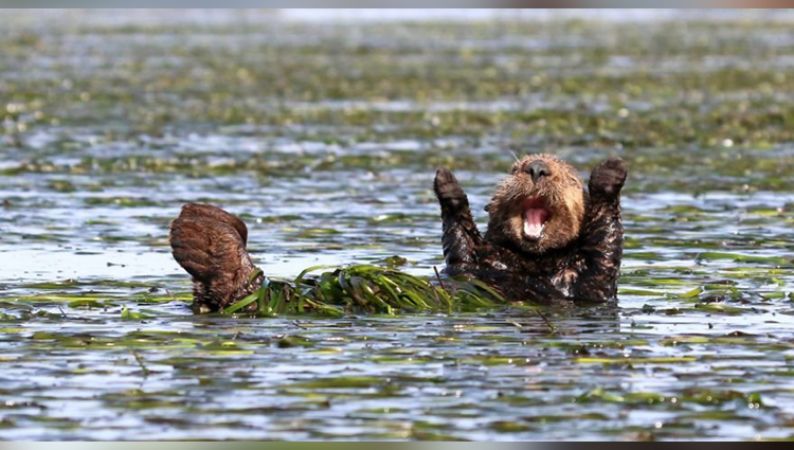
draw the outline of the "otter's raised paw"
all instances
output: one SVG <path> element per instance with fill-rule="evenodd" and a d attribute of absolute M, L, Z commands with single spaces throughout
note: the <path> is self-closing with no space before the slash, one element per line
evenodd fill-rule
<path fill-rule="evenodd" d="M 452 172 L 445 168 L 439 168 L 436 173 L 434 184 L 434 190 L 437 197 L 443 208 L 448 208 L 455 210 L 468 206 L 468 201 L 466 196 Z"/>
<path fill-rule="evenodd" d="M 591 196 L 596 195 L 603 195 L 608 197 L 612 197 L 618 195 L 624 184 L 627 176 L 627 170 L 625 162 L 619 158 L 612 157 L 602 162 L 593 169 L 589 182 L 589 189 Z"/>

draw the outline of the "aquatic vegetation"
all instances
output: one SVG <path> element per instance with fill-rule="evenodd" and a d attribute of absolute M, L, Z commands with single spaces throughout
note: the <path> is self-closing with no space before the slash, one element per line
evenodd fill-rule
<path fill-rule="evenodd" d="M 265 316 L 308 313 L 340 317 L 346 314 L 357 313 L 395 315 L 399 313 L 434 312 L 452 313 L 474 311 L 478 309 L 508 306 L 507 300 L 486 284 L 475 279 L 447 279 L 445 283 L 439 278 L 437 286 L 426 279 L 390 269 L 385 269 L 370 265 L 355 265 L 322 273 L 316 278 L 306 278 L 306 275 L 324 267 L 313 267 L 306 269 L 292 282 L 275 281 L 266 277 L 262 287 L 255 292 L 224 309 L 221 313 L 230 314 L 240 311 Z"/>
<path fill-rule="evenodd" d="M 582 20 L 305 24 L 262 13 L 197 23 L 189 17 L 102 19 L 101 15 L 58 13 L 42 23 L 21 12 L 5 12 L 0 41 L 0 380 L 0 427 L 4 439 L 456 439 L 524 440 L 589 439 L 794 439 L 794 214 L 794 130 L 791 15 L 771 14 L 632 23 Z M 594 162 L 614 153 L 630 163 L 623 205 L 627 240 L 617 308 L 551 308 L 502 303 L 476 285 L 440 288 L 432 267 L 442 267 L 438 206 L 430 189 L 435 166 L 452 167 L 466 188 L 478 222 L 493 187 L 518 154 L 545 150 L 559 154 L 586 175 Z M 169 255 L 166 227 L 185 201 L 217 202 L 249 223 L 249 249 L 271 282 L 259 295 L 222 314 L 193 314 L 189 279 Z"/>

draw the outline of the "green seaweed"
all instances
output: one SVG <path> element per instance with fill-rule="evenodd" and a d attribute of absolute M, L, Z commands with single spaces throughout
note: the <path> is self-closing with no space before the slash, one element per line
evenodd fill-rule
<path fill-rule="evenodd" d="M 426 279 L 392 269 L 359 264 L 324 272 L 315 277 L 306 277 L 311 273 L 324 268 L 320 266 L 306 268 L 292 283 L 266 278 L 261 288 L 222 310 L 222 314 L 251 313 L 261 316 L 293 315 L 306 313 L 339 317 L 345 314 L 358 313 L 393 315 L 416 312 L 442 312 L 446 313 L 475 311 L 480 309 L 502 307 L 509 303 L 500 293 L 477 279 L 450 279 L 437 285 Z"/>

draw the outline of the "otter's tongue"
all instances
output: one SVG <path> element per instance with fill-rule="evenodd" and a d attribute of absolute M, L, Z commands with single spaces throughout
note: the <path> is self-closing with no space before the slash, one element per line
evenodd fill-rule
<path fill-rule="evenodd" d="M 524 233 L 528 238 L 539 239 L 542 234 L 544 225 L 549 216 L 549 212 L 545 208 L 529 206 L 524 211 L 524 224 L 523 229 Z"/>

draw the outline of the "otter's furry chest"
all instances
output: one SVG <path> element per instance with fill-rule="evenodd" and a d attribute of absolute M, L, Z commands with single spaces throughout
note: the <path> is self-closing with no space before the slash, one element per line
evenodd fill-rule
<path fill-rule="evenodd" d="M 503 246 L 487 243 L 477 248 L 474 268 L 470 267 L 467 272 L 499 289 L 509 298 L 516 299 L 528 297 L 543 302 L 538 296 L 539 291 L 551 291 L 547 297 L 556 299 L 563 298 L 569 299 L 573 297 L 572 289 L 582 269 L 583 262 L 574 251 L 564 249 L 541 255 L 526 254 Z"/>

